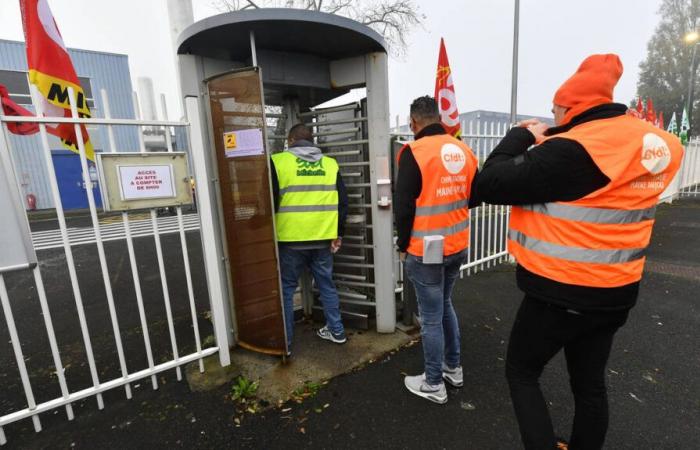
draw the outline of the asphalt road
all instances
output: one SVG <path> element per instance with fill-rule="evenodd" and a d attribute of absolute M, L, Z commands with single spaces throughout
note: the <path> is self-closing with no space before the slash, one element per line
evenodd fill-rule
<path fill-rule="evenodd" d="M 38 251 L 42 277 L 70 392 L 90 387 L 92 383 L 71 283 L 63 248 Z M 32 274 L 28 270 L 4 275 L 12 308 L 37 404 L 60 396 L 48 340 Z M 72 248 L 99 380 L 106 381 L 121 376 L 112 324 L 109 314 L 96 245 L 88 244 Z M 126 242 L 122 240 L 104 243 L 127 366 L 130 372 L 145 369 L 148 365 Z M 153 236 L 134 239 L 135 252 L 153 356 L 155 364 L 173 359 L 162 290 Z M 191 353 L 196 350 L 179 233 L 161 236 L 175 331 L 180 355 Z M 26 408 L 26 402 L 4 318 L 0 326 L 0 384 L 3 394 L 0 398 L 0 415 Z M 194 294 L 202 340 L 212 334 L 210 321 L 205 317 L 209 308 L 199 232 L 186 233 L 192 274 Z M 84 219 L 76 219 L 77 225 L 83 225 Z"/>
<path fill-rule="evenodd" d="M 42 416 L 46 430 L 36 435 L 27 420 L 5 428 L 12 448 L 172 448 L 311 448 L 510 449 L 521 448 L 504 378 L 504 358 L 510 327 L 522 295 L 515 286 L 512 266 L 501 266 L 458 281 L 454 296 L 461 327 L 465 388 L 450 390 L 447 405 L 436 405 L 406 393 L 401 374 L 422 371 L 422 353 L 419 345 L 403 349 L 357 371 L 331 380 L 317 395 L 299 404 L 293 403 L 243 417 L 239 427 L 234 421 L 235 407 L 229 397 L 230 385 L 208 392 L 190 392 L 186 383 L 177 383 L 173 373 L 163 374 L 160 390 L 153 392 L 147 382 L 141 383 L 131 402 L 124 399 L 123 390 L 106 394 L 107 409 L 98 412 L 93 398 L 77 404 L 75 422 L 67 422 L 63 410 Z M 700 298 L 700 200 L 686 200 L 660 208 L 639 301 L 625 327 L 618 333 L 610 361 L 608 374 L 611 420 L 606 449 L 660 449 L 693 448 L 700 439 Z M 573 411 L 564 361 L 560 354 L 546 369 L 542 380 L 557 432 L 567 436 Z M 1 347 L 0 370 L 1 392 L 7 393 L 12 364 L 6 364 L 8 347 Z M 152 289 L 154 311 L 158 308 L 159 285 Z M 16 301 L 17 307 L 35 308 L 33 300 L 22 306 Z M 68 305 L 52 305 L 58 314 Z M 0 329 L 0 342 L 7 342 L 4 329 Z M 96 300 L 95 309 L 102 309 L 105 302 Z M 108 334 L 96 324 L 94 333 Z M 160 352 L 167 354 L 167 337 Z M 336 353 L 342 358 L 342 347 Z"/>

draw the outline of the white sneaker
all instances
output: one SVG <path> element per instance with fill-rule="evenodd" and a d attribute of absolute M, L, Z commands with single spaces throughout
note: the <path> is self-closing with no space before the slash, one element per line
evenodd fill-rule
<path fill-rule="evenodd" d="M 450 368 L 443 362 L 442 369 L 442 373 L 443 379 L 447 381 L 451 385 L 458 388 L 463 386 L 463 370 L 461 365 L 455 368 Z"/>
<path fill-rule="evenodd" d="M 447 402 L 447 392 L 444 383 L 440 383 L 439 385 L 431 385 L 426 382 L 424 374 L 414 376 L 406 376 L 404 379 L 404 383 L 407 389 L 414 394 L 439 404 L 443 404 Z"/>

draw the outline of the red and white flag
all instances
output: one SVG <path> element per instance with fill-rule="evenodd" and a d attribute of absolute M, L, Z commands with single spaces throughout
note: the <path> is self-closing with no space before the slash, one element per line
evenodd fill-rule
<path fill-rule="evenodd" d="M 435 87 L 435 98 L 438 104 L 442 124 L 449 135 L 459 138 L 461 135 L 461 128 L 454 86 L 444 41 L 445 40 L 441 38 Z"/>
<path fill-rule="evenodd" d="M 80 117 L 89 118 L 91 115 L 84 92 L 80 84 L 71 60 L 49 6 L 47 0 L 20 0 L 27 55 L 30 83 L 36 87 L 42 98 L 44 117 L 71 117 L 68 87 L 72 88 L 75 94 L 77 110 Z M 60 124 L 54 127 L 46 127 L 51 132 L 59 137 L 64 147 L 74 152 L 79 153 L 74 124 Z M 85 126 L 81 125 L 87 159 L 95 160 L 94 151 Z"/>

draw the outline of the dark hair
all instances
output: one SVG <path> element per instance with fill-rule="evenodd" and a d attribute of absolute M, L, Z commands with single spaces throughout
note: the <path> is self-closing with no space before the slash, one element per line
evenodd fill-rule
<path fill-rule="evenodd" d="M 432 97 L 426 95 L 415 99 L 410 106 L 410 114 L 413 119 L 420 122 L 439 121 L 440 118 L 437 101 Z"/>
<path fill-rule="evenodd" d="M 299 141 L 301 140 L 312 141 L 313 137 L 312 131 L 308 126 L 303 123 L 298 123 L 289 130 L 288 137 L 291 141 Z"/>

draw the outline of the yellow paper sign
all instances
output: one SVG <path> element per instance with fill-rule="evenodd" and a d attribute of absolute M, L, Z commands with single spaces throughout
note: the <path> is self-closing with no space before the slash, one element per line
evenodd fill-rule
<path fill-rule="evenodd" d="M 225 148 L 230 150 L 231 149 L 235 149 L 237 145 L 236 140 L 236 134 L 232 132 L 228 133 L 224 133 L 224 140 Z"/>

